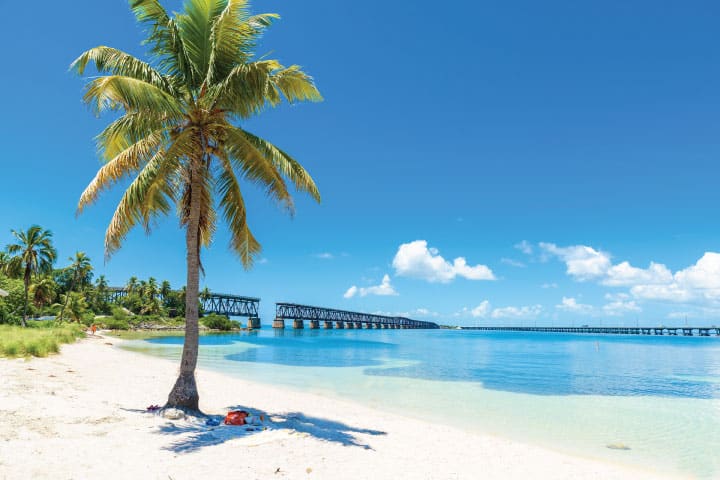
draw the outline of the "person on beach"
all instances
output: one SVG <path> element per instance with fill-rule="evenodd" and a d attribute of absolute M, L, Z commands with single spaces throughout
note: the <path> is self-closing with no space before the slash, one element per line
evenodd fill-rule
<path fill-rule="evenodd" d="M 94 336 L 97 329 L 97 328 L 96 324 L 93 323 L 90 328 L 92 336 L 93 334 Z"/>

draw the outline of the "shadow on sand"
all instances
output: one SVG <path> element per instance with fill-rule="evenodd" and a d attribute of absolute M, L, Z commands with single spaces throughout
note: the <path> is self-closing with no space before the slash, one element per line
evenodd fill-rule
<path fill-rule="evenodd" d="M 275 414 L 240 405 L 227 408 L 230 410 L 245 410 L 257 415 L 263 415 L 266 420 L 262 427 L 226 426 L 222 424 L 224 417 L 219 415 L 209 415 L 204 418 L 198 418 L 195 423 L 185 423 L 181 425 L 169 422 L 159 427 L 159 433 L 164 435 L 181 436 L 164 449 L 179 453 L 184 453 L 196 451 L 203 448 L 221 444 L 233 439 L 249 437 L 264 432 L 263 427 L 267 430 L 291 430 L 317 439 L 340 444 L 344 446 L 353 446 L 368 449 L 373 449 L 355 436 L 359 434 L 377 436 L 386 434 L 386 432 L 376 430 L 357 428 L 339 422 L 317 417 L 311 417 L 298 412 Z M 208 426 L 204 424 L 207 419 L 213 419 L 220 422 L 221 426 Z"/>

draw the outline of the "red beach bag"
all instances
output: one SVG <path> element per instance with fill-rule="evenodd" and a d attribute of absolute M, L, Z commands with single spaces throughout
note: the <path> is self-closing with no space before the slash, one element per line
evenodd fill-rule
<path fill-rule="evenodd" d="M 227 425 L 235 425 L 239 426 L 241 425 L 245 425 L 245 418 L 249 415 L 248 412 L 240 410 L 242 411 L 232 411 L 228 412 L 225 418 L 224 423 Z"/>

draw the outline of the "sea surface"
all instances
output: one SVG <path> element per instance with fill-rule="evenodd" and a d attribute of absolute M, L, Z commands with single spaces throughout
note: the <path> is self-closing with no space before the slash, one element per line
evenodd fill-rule
<path fill-rule="evenodd" d="M 445 330 L 267 330 L 202 336 L 199 366 L 252 380 L 359 402 L 377 408 L 478 432 L 490 433 L 566 452 L 696 478 L 720 478 L 720 337 L 652 337 Z M 128 349 L 166 358 L 179 359 L 183 338 L 170 336 L 128 341 Z"/>

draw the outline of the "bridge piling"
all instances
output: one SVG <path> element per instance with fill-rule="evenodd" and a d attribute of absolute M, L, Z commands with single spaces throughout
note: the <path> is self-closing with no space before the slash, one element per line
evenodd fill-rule
<path fill-rule="evenodd" d="M 296 319 L 294 320 L 293 321 L 293 329 L 304 329 L 304 322 L 305 321 Z"/>
<path fill-rule="evenodd" d="M 248 317 L 247 328 L 250 329 L 260 329 L 261 327 L 260 319 L 257 317 L 250 317 L 249 319 Z"/>
<path fill-rule="evenodd" d="M 276 317 L 273 322 L 273 328 L 279 329 L 283 329 L 285 328 L 285 324 L 284 319 Z"/>
<path fill-rule="evenodd" d="M 333 322 L 331 321 L 324 321 L 324 329 L 332 329 L 333 327 Z"/>
<path fill-rule="evenodd" d="M 337 321 L 336 324 L 336 328 L 339 329 L 344 329 L 344 322 L 340 321 Z"/>
<path fill-rule="evenodd" d="M 319 321 L 317 320 L 311 320 L 310 323 L 310 329 L 318 329 L 319 327 Z"/>

